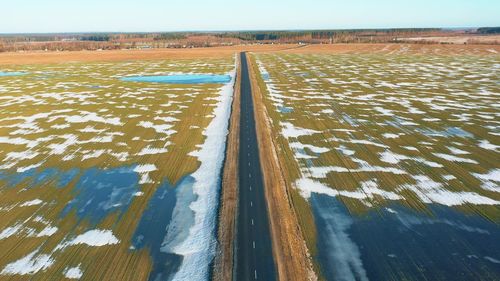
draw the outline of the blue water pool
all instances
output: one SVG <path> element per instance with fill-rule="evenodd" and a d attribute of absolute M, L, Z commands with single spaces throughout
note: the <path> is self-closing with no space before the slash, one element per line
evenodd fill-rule
<path fill-rule="evenodd" d="M 317 232 L 317 253 L 314 257 L 319 264 L 322 273 L 326 280 L 470 280 L 500 280 L 500 228 L 498 224 L 474 214 L 465 214 L 456 209 L 436 204 L 426 204 L 429 213 L 413 210 L 395 201 L 386 208 L 374 209 L 361 215 L 353 215 L 340 199 L 326 195 L 313 193 L 310 200 Z"/>
<path fill-rule="evenodd" d="M 293 112 L 293 108 L 290 107 L 280 106 L 279 105 L 278 110 L 281 113 L 289 113 Z"/>
<path fill-rule="evenodd" d="M 175 75 L 153 76 L 135 76 L 125 77 L 121 78 L 122 81 L 141 82 L 161 83 L 176 84 L 210 84 L 227 83 L 231 81 L 231 75 L 213 75 L 191 74 L 187 74 L 185 75 Z"/>
<path fill-rule="evenodd" d="M 0 77 L 18 76 L 22 75 L 26 75 L 28 73 L 22 72 L 4 72 L 0 71 Z"/>

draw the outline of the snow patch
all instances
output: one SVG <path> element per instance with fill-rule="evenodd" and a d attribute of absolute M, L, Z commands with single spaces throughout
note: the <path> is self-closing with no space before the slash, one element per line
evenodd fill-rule
<path fill-rule="evenodd" d="M 484 140 L 480 141 L 478 146 L 484 149 L 495 151 L 497 151 L 499 148 L 500 150 L 500 146 L 495 145 L 491 143 L 487 140 Z"/>
<path fill-rule="evenodd" d="M 400 189 L 407 189 L 412 191 L 425 203 L 436 203 L 448 206 L 454 206 L 468 203 L 478 205 L 498 205 L 500 202 L 487 197 L 485 197 L 473 192 L 453 192 L 442 188 L 442 184 L 435 181 L 424 175 L 411 176 L 417 181 L 416 185 L 403 185 Z"/>
<path fill-rule="evenodd" d="M 4 269 L 0 273 L 2 275 L 31 275 L 44 270 L 50 267 L 54 262 L 54 261 L 50 256 L 45 254 L 37 255 L 39 248 L 26 256 L 14 262 L 7 264 Z"/>
<path fill-rule="evenodd" d="M 24 202 L 24 203 L 19 206 L 21 207 L 32 206 L 42 204 L 43 202 L 43 201 L 39 199 L 35 199 L 33 200 Z"/>
<path fill-rule="evenodd" d="M 316 133 L 320 133 L 321 132 L 315 130 L 297 127 L 292 124 L 293 123 L 287 122 L 281 122 L 282 130 L 282 135 L 286 138 L 297 138 L 301 136 L 307 135 L 311 135 Z"/>
<path fill-rule="evenodd" d="M 118 244 L 120 242 L 113 234 L 111 230 L 105 230 L 93 229 L 95 230 L 90 230 L 84 233 L 79 235 L 70 241 L 62 244 L 56 247 L 56 249 L 60 249 L 64 248 L 68 246 L 79 245 L 84 245 L 96 247 Z"/>
<path fill-rule="evenodd" d="M 157 170 L 156 166 L 153 164 L 142 164 L 144 165 L 139 165 L 136 167 L 135 167 L 133 171 L 139 174 L 141 177 L 139 184 L 143 184 L 152 183 L 152 181 L 149 176 L 149 173 Z"/>
<path fill-rule="evenodd" d="M 80 279 L 83 275 L 83 274 L 79 266 L 75 266 L 77 267 L 66 268 L 64 271 L 64 276 L 69 279 Z"/>
<path fill-rule="evenodd" d="M 494 170 L 490 170 L 487 174 L 483 174 L 473 173 L 473 177 L 474 176 L 482 182 L 482 183 L 481 187 L 486 190 L 488 190 L 496 192 L 500 192 L 500 184 L 499 186 L 500 180 L 500 169 L 492 169 Z"/>
<path fill-rule="evenodd" d="M 192 189 L 197 198 L 190 206 L 194 213 L 194 223 L 189 230 L 189 234 L 183 242 L 173 247 L 173 252 L 183 256 L 181 265 L 171 280 L 177 281 L 196 280 L 207 280 L 209 273 L 209 265 L 215 254 L 216 240 L 214 236 L 214 230 L 216 217 L 217 196 L 220 183 L 221 170 L 225 156 L 226 138 L 228 133 L 228 129 L 236 70 L 236 67 L 230 74 L 232 81 L 221 88 L 217 103 L 213 112 L 215 116 L 211 121 L 203 133 L 206 137 L 204 142 L 200 149 L 192 153 L 201 163 L 199 168 L 191 175 L 195 180 Z"/>
<path fill-rule="evenodd" d="M 432 154 L 438 157 L 444 159 L 448 161 L 457 162 L 467 163 L 474 164 L 480 164 L 476 161 L 471 159 L 459 157 L 452 155 L 441 153 L 434 153 Z"/>

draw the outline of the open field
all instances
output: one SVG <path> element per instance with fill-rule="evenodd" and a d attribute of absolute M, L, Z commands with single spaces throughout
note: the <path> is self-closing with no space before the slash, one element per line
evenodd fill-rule
<path fill-rule="evenodd" d="M 468 35 L 461 35 L 457 36 L 438 36 L 420 37 L 416 37 L 402 38 L 398 40 L 409 42 L 423 42 L 436 43 L 457 44 L 499 44 L 500 40 L 500 35 L 486 35 L 488 36 L 480 35 L 474 35 L 476 36 L 471 35 L 467 36 Z"/>
<path fill-rule="evenodd" d="M 69 62 L 107 62 L 133 60 L 154 60 L 177 59 L 210 58 L 223 58 L 231 56 L 240 51 L 251 51 L 255 52 L 266 51 L 275 51 L 298 47 L 299 45 L 289 44 L 291 45 L 245 45 L 225 47 L 198 48 L 186 49 L 164 49 L 142 50 L 122 50 L 100 51 L 76 51 L 54 52 L 22 52 L 0 53 L 0 65 L 12 65 L 64 63 Z"/>
<path fill-rule="evenodd" d="M 404 44 L 328 44 L 320 45 L 275 44 L 275 45 L 268 44 L 266 45 L 244 45 L 221 47 L 181 49 L 125 50 L 95 51 L 35 52 L 22 52 L 0 53 L 0 64 L 6 67 L 10 65 L 22 65 L 45 64 L 76 62 L 114 62 L 123 61 L 146 60 L 182 59 L 205 58 L 223 58 L 232 55 L 237 52 L 245 51 L 258 53 L 263 52 L 311 53 L 315 54 L 320 53 L 332 54 L 343 53 L 359 54 L 368 53 L 375 53 L 390 54 L 405 53 L 447 55 L 452 55 L 457 53 L 468 54 L 496 54 L 500 52 L 500 45 L 468 45 Z"/>
<path fill-rule="evenodd" d="M 173 55 L 162 54 L 163 60 L 148 61 L 138 60 L 146 57 L 134 53 L 123 56 L 118 53 L 101 56 L 97 53 L 63 54 L 28 54 L 2 55 L 2 63 L 9 62 L 4 58 L 14 56 L 15 65 L 1 65 L 0 72 L 20 72 L 24 75 L 0 77 L 0 220 L 0 280 L 27 278 L 37 280 L 80 278 L 84 280 L 145 280 L 150 278 L 207 278 L 215 250 L 215 225 L 218 193 L 234 80 L 234 55 L 228 51 L 212 55 L 196 51 Z M 120 81 L 122 77 L 136 75 L 156 75 L 173 73 L 230 74 L 232 82 L 225 84 L 191 84 L 179 85 Z M 68 60 L 110 60 L 105 62 L 49 64 Z M 136 60 L 127 62 L 113 61 L 132 57 Z"/>
<path fill-rule="evenodd" d="M 393 44 L 334 44 L 312 45 L 308 45 L 301 48 L 290 48 L 282 52 L 286 53 L 307 54 L 368 54 L 407 55 L 413 54 L 416 55 L 446 55 L 450 56 L 463 55 L 491 55 L 500 53 L 500 45 L 457 45 L 435 44 L 399 44 L 395 43 Z"/>
<path fill-rule="evenodd" d="M 331 45 L 258 45 L 193 49 L 171 49 L 76 52 L 0 53 L 0 216 L 0 274 L 2 280 L 63 278 L 144 280 L 149 278 L 207 279 L 216 253 L 216 223 L 220 181 L 224 179 L 227 193 L 223 193 L 219 237 L 224 252 L 214 261 L 225 266 L 213 276 L 230 276 L 236 205 L 236 160 L 238 127 L 232 122 L 224 178 L 221 173 L 234 84 L 235 52 L 245 50 L 254 52 L 250 64 L 254 90 L 255 116 L 273 239 L 273 249 L 280 279 L 335 279 L 341 276 L 362 280 L 377 278 L 387 280 L 498 279 L 500 204 L 499 186 L 500 140 L 499 88 L 500 46 L 494 45 L 335 44 Z M 228 84 L 164 84 L 122 81 L 121 77 L 180 73 L 232 75 Z"/>
<path fill-rule="evenodd" d="M 288 188 L 306 242 L 315 262 L 315 268 L 321 277 L 332 280 L 341 276 L 358 280 L 376 279 L 393 280 L 449 279 L 462 280 L 473 279 L 494 280 L 500 276 L 498 250 L 495 241 L 499 234 L 500 210 L 499 168 L 500 159 L 499 102 L 500 90 L 499 81 L 500 49 L 496 46 L 400 45 L 362 44 L 356 45 L 316 45 L 282 52 L 254 55 L 261 73 L 260 88 L 266 92 L 265 104 L 274 134 L 275 144 L 282 166 L 291 182 Z M 446 239 L 437 250 L 433 241 Z"/>

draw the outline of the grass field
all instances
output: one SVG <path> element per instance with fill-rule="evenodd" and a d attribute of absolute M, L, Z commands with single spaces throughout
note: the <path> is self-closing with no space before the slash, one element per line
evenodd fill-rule
<path fill-rule="evenodd" d="M 121 77 L 133 75 L 151 75 L 185 73 L 227 74 L 235 68 L 232 54 L 213 58 L 190 58 L 149 61 L 71 63 L 63 64 L 1 65 L 2 72 L 21 72 L 25 75 L 0 77 L 0 198 L 0 271 L 1 279 L 19 278 L 20 274 L 36 280 L 81 276 L 85 279 L 104 280 L 146 280 L 151 271 L 162 272 L 157 260 L 170 218 L 155 214 L 154 204 L 167 205 L 166 194 L 170 197 L 170 213 L 185 212 L 193 225 L 199 219 L 195 210 L 189 210 L 189 203 L 196 201 L 196 172 L 202 165 L 207 137 L 210 133 L 205 130 L 224 108 L 220 108 L 221 96 L 231 94 L 221 90 L 221 84 L 197 84 L 179 85 L 129 82 L 121 81 Z M 195 182 L 188 199 L 181 197 L 180 188 L 191 181 Z M 143 234 L 143 227 L 154 226 L 160 227 L 153 238 Z M 188 234 L 189 225 L 174 240 L 178 243 Z M 223 147 L 211 147 L 213 155 L 218 150 Z M 181 211 L 173 206 L 186 204 Z M 211 131 L 216 133 L 220 131 L 212 125 Z M 175 248 L 164 252 L 176 253 Z M 214 167 L 208 174 L 217 172 Z M 218 141 L 207 145 L 219 145 Z M 175 261 L 183 260 L 177 255 Z M 165 238 L 165 242 L 174 243 Z"/>
<path fill-rule="evenodd" d="M 340 51 L 339 47 L 315 47 L 293 50 L 283 53 L 254 54 L 261 76 L 260 86 L 267 90 L 266 106 L 271 119 L 282 164 L 291 178 L 292 184 L 291 196 L 308 246 L 313 256 L 318 256 L 318 231 L 318 207 L 314 205 L 316 195 L 337 198 L 353 217 L 371 216 L 373 210 L 383 213 L 398 212 L 391 207 L 396 203 L 419 213 L 424 217 L 439 217 L 433 210 L 434 205 L 450 207 L 469 215 L 476 214 L 492 222 L 493 226 L 500 222 L 500 173 L 499 80 L 500 56 L 486 47 L 461 52 L 460 48 L 436 47 L 434 53 L 430 47 L 387 46 L 383 48 L 379 46 L 355 46 L 350 50 Z M 366 275 L 357 262 L 347 263 L 349 270 L 354 269 L 353 278 L 362 280 Z M 346 227 L 337 225 L 336 231 Z M 395 279 L 409 276 L 395 275 Z"/>

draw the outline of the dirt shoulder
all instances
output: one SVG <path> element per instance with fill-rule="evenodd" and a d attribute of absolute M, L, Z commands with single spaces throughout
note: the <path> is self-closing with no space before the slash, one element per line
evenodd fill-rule
<path fill-rule="evenodd" d="M 212 280 L 233 280 L 233 272 L 234 250 L 236 238 L 236 225 L 238 198 L 238 161 L 240 122 L 240 95 L 241 79 L 240 56 L 237 56 L 238 62 L 238 67 L 235 84 L 227 145 L 226 152 L 226 156 L 223 173 L 219 214 L 218 237 L 218 248 L 215 259 L 213 269 Z"/>
<path fill-rule="evenodd" d="M 255 69 L 252 59 L 249 59 L 249 66 L 255 110 L 256 127 L 259 146 L 259 152 L 265 187 L 265 193 L 269 216 L 272 235 L 273 253 L 275 258 L 279 280 L 316 280 L 317 278 L 313 270 L 309 253 L 303 238 L 301 230 L 288 193 L 290 187 L 286 184 L 284 171 L 281 168 L 273 139 L 268 115 L 263 101 L 264 97 L 257 83 Z"/>
<path fill-rule="evenodd" d="M 139 60 L 175 59 L 192 58 L 209 58 L 226 57 L 242 51 L 263 52 L 277 51 L 294 48 L 299 45 L 242 45 L 222 47 L 182 49 L 159 49 L 137 50 L 116 50 L 94 51 L 75 51 L 53 52 L 44 52 L 40 51 L 34 52 L 14 52 L 0 53 L 0 65 L 46 64 L 55 63 L 78 62 L 118 61 Z"/>

